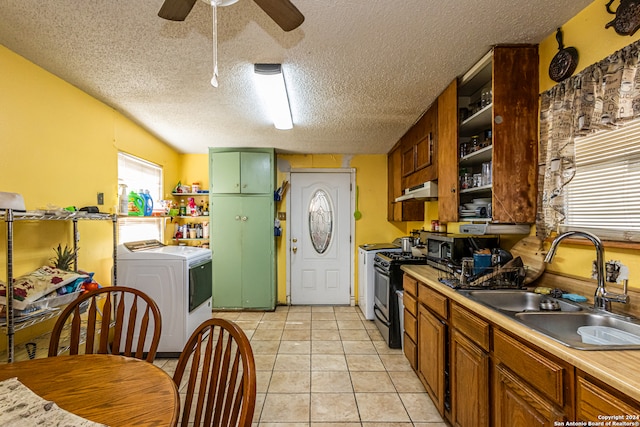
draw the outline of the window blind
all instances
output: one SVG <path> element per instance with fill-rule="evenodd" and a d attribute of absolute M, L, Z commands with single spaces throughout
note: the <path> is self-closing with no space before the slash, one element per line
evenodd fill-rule
<path fill-rule="evenodd" d="M 132 191 L 137 192 L 141 190 L 148 190 L 154 202 L 159 203 L 162 193 L 162 168 L 158 165 L 125 153 L 118 153 L 118 182 L 127 186 L 127 193 Z M 119 236 L 119 243 L 142 240 L 158 240 L 163 241 L 164 233 L 164 218 L 159 218 L 121 217 L 118 222 Z M 121 194 L 122 189 L 118 188 Z"/>
<path fill-rule="evenodd" d="M 640 119 L 619 129 L 603 131 L 588 136 L 575 139 L 576 174 L 567 186 L 566 203 L 566 216 L 564 225 L 561 229 L 580 229 L 593 232 L 603 239 L 612 240 L 640 241 Z"/>

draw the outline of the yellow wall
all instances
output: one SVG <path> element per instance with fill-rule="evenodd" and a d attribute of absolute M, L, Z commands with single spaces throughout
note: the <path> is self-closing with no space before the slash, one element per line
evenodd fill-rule
<path fill-rule="evenodd" d="M 580 55 L 576 73 L 616 51 L 635 41 L 640 40 L 640 31 L 632 37 L 618 35 L 613 28 L 605 29 L 605 25 L 615 17 L 605 10 L 605 2 L 595 1 L 562 26 L 563 38 L 565 47 L 574 46 Z M 591 263 L 595 258 L 594 248 L 590 246 L 571 246 L 563 242 L 552 265 L 547 266 L 547 270 L 584 277 L 591 277 Z M 625 249 L 605 248 L 605 260 L 618 260 L 630 268 L 629 287 L 640 287 L 640 257 L 637 250 Z M 558 52 L 558 47 L 554 32 L 547 37 L 539 46 L 540 61 L 540 88 L 541 92 L 549 89 L 556 84 L 548 77 L 548 67 L 553 57 Z M 614 7 L 620 3 L 615 1 Z"/>
<path fill-rule="evenodd" d="M 113 213 L 117 204 L 117 154 L 119 150 L 138 156 L 163 166 L 166 186 L 171 185 L 178 179 L 181 156 L 174 150 L 108 106 L 5 48 L 0 46 L 0 137 L 2 147 L 0 158 L 0 191 L 16 192 L 23 195 L 28 210 L 56 207 L 97 205 L 97 192 L 104 192 L 104 205 L 99 208 L 104 212 Z M 72 245 L 72 223 L 51 221 L 47 222 L 14 222 L 14 276 L 21 275 L 49 262 L 58 243 Z M 110 222 L 79 222 L 80 239 L 79 268 L 94 272 L 97 282 L 107 285 L 111 284 L 112 250 L 112 230 Z M 0 280 L 6 279 L 6 235 L 4 231 L 0 235 Z M 0 349 L 7 343 L 2 338 Z"/>
<path fill-rule="evenodd" d="M 208 154 L 184 154 L 180 156 L 180 171 L 178 179 L 182 184 L 191 186 L 194 183 L 199 183 L 201 189 L 208 189 L 209 183 L 209 165 Z M 165 185 L 165 198 L 171 200 L 171 192 L 177 183 L 177 181 Z"/>
<path fill-rule="evenodd" d="M 563 41 L 565 47 L 575 47 L 579 55 L 578 65 L 575 73 L 603 59 L 610 54 L 622 48 L 635 41 L 640 39 L 640 31 L 631 37 L 618 35 L 612 27 L 605 29 L 605 25 L 616 16 L 608 13 L 605 8 L 606 2 L 597 0 L 566 23 L 562 25 Z M 549 78 L 548 69 L 551 60 L 558 51 L 558 46 L 555 36 L 555 31 L 539 44 L 540 68 L 540 92 L 545 91 L 557 84 Z M 615 8 L 620 2 L 616 2 L 611 6 Z"/>

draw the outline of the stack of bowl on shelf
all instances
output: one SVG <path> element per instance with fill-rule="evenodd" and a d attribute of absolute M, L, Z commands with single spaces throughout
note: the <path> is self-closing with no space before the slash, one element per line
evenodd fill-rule
<path fill-rule="evenodd" d="M 472 200 L 472 202 L 463 204 L 460 208 L 460 216 L 463 218 L 484 218 L 491 217 L 491 198 L 477 198 Z"/>

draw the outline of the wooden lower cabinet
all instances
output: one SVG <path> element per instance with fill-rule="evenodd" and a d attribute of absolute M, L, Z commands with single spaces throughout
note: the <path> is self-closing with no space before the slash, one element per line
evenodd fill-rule
<path fill-rule="evenodd" d="M 568 362 L 530 343 L 525 337 L 515 336 L 477 314 L 459 302 L 449 298 L 432 287 L 405 274 L 405 353 L 440 414 L 453 426 L 468 427 L 520 427 L 569 425 L 567 421 L 586 422 L 602 422 L 602 415 L 619 415 L 624 418 L 617 421 L 640 422 L 640 403 L 583 372 Z"/>
<path fill-rule="evenodd" d="M 403 296 L 404 312 L 404 353 L 413 369 L 417 371 L 418 367 L 417 348 L 418 337 L 417 332 L 418 328 L 417 323 L 418 308 L 417 297 L 417 281 L 413 278 L 407 275 L 403 275 L 403 284 L 404 292 Z"/>
<path fill-rule="evenodd" d="M 633 400 L 611 389 L 605 385 L 600 385 L 585 376 L 578 375 L 576 383 L 576 420 L 588 422 L 601 422 L 603 415 L 623 417 L 616 421 L 633 422 L 640 422 L 640 403 Z"/>
<path fill-rule="evenodd" d="M 498 427 L 538 427 L 553 426 L 555 421 L 562 422 L 566 420 L 565 416 L 550 402 L 544 398 L 521 379 L 502 364 L 497 364 L 494 369 L 493 374 L 494 378 L 493 385 L 493 426 Z"/>
<path fill-rule="evenodd" d="M 451 390 L 451 422 L 453 426 L 470 427 L 488 427 L 490 419 L 489 414 L 489 392 L 490 388 L 489 379 L 490 359 L 488 354 L 481 348 L 468 339 L 457 330 L 452 329 L 451 334 L 450 366 Z"/>
<path fill-rule="evenodd" d="M 443 320 L 439 319 L 424 306 L 420 305 L 418 309 L 418 374 L 440 414 L 444 414 L 445 406 L 445 380 L 446 358 L 447 334 L 447 327 Z"/>

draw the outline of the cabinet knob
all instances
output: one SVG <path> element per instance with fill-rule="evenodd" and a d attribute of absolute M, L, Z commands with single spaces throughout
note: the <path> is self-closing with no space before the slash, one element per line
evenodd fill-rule
<path fill-rule="evenodd" d="M 297 242 L 297 238 L 293 238 L 292 241 L 292 242 L 296 243 Z"/>
<path fill-rule="evenodd" d="M 240 219 L 243 221 L 247 221 L 248 219 L 248 217 L 246 216 L 244 216 Z"/>
<path fill-rule="evenodd" d="M 238 215 L 237 215 L 235 216 L 235 220 L 238 220 L 236 221 L 240 220 L 240 216 Z"/>
<path fill-rule="evenodd" d="M 293 248 L 292 246 L 292 251 L 294 254 L 297 253 L 297 248 L 295 245 Z"/>
<path fill-rule="evenodd" d="M 455 193 L 456 192 L 456 188 L 454 187 L 451 188 L 451 193 Z"/>

